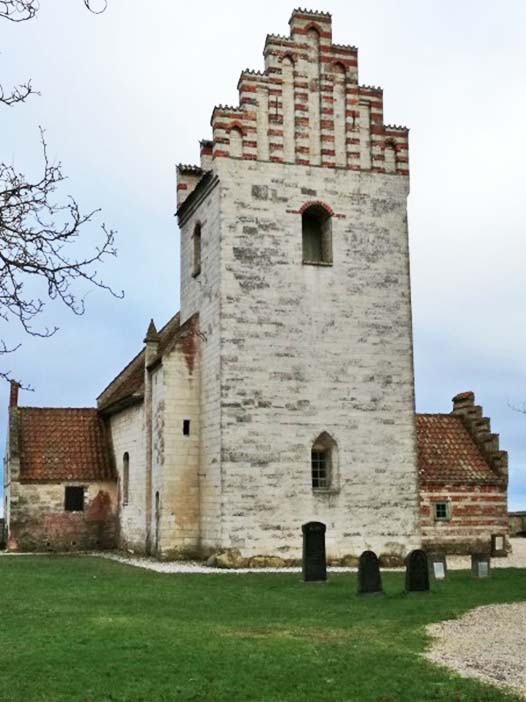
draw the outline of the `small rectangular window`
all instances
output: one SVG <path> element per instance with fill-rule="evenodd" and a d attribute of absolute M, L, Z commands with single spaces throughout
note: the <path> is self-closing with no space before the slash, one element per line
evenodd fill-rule
<path fill-rule="evenodd" d="M 435 521 L 446 521 L 450 519 L 450 507 L 449 502 L 437 502 L 433 503 L 433 515 Z"/>
<path fill-rule="evenodd" d="M 190 434 L 190 420 L 188 419 L 184 419 L 183 422 L 183 435 L 185 436 L 189 436 Z"/>
<path fill-rule="evenodd" d="M 84 511 L 84 486 L 66 486 L 65 489 L 65 511 Z"/>

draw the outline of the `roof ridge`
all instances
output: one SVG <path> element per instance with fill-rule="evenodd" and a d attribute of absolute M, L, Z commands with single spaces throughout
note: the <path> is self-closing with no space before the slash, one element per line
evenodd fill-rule
<path fill-rule="evenodd" d="M 85 411 L 87 410 L 97 412 L 97 408 L 94 406 L 84 406 L 76 407 L 68 406 L 64 407 L 50 406 L 27 406 L 17 406 L 17 409 L 26 410 L 44 410 L 48 411 L 52 410 L 69 411 Z"/>
<path fill-rule="evenodd" d="M 450 413 L 443 413 L 421 412 L 417 412 L 416 411 L 415 416 L 436 417 L 446 417 L 455 419 L 459 418 Z"/>

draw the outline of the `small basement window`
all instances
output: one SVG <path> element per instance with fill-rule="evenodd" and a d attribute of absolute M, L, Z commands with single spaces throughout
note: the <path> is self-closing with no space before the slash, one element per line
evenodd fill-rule
<path fill-rule="evenodd" d="M 188 419 L 184 419 L 183 422 L 183 435 L 185 436 L 189 436 L 190 434 L 190 420 Z"/>
<path fill-rule="evenodd" d="M 84 486 L 66 486 L 65 489 L 65 511 L 71 511 L 75 512 L 84 510 Z"/>
<path fill-rule="evenodd" d="M 448 521 L 450 518 L 450 503 L 446 501 L 442 502 L 437 502 L 433 503 L 433 516 L 435 521 Z"/>

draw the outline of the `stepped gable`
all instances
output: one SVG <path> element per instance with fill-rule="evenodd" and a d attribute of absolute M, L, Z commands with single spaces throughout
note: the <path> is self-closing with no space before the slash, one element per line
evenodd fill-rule
<path fill-rule="evenodd" d="M 20 478 L 22 482 L 73 480 L 77 481 L 114 480 L 116 476 L 105 427 L 95 408 L 50 408 L 20 407 L 15 410 L 17 417 L 18 452 L 20 459 Z"/>
<path fill-rule="evenodd" d="M 298 8 L 294 10 L 289 22 L 290 32 L 288 36 L 267 34 L 264 50 L 265 71 L 243 70 L 238 81 L 239 105 L 217 105 L 213 111 L 211 121 L 213 140 L 201 142 L 201 166 L 192 169 L 187 166 L 178 166 L 178 206 L 190 194 L 204 172 L 211 169 L 215 160 L 221 158 L 235 158 L 382 173 L 391 173 L 402 176 L 408 176 L 408 128 L 383 124 L 383 93 L 380 87 L 360 85 L 358 78 L 358 50 L 355 46 L 332 44 L 332 16 L 328 13 Z"/>
<path fill-rule="evenodd" d="M 449 414 L 416 414 L 418 460 L 420 480 L 426 483 L 440 483 L 507 484 L 507 452 L 499 449 L 499 435 L 491 433 L 489 418 L 483 416 L 482 408 L 476 405 L 473 391 L 460 393 L 453 398 L 453 411 Z"/>
<path fill-rule="evenodd" d="M 470 482 L 476 483 L 487 482 L 493 483 L 499 480 L 498 476 L 488 463 L 469 433 L 460 418 L 445 414 L 416 414 L 416 420 L 419 476 L 421 480 L 428 483 L 433 482 L 461 483 Z"/>

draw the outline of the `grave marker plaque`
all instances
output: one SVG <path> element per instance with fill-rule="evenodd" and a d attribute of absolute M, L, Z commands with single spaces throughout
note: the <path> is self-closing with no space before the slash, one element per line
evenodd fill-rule
<path fill-rule="evenodd" d="M 327 577 L 326 568 L 325 533 L 327 528 L 323 523 L 317 522 L 310 522 L 302 525 L 303 539 L 303 580 L 306 582 L 317 582 L 326 581 Z"/>
<path fill-rule="evenodd" d="M 481 578 L 485 578 L 490 576 L 490 556 L 486 554 L 482 554 L 472 554 L 471 558 L 472 570 L 472 574 L 476 577 Z"/>
<path fill-rule="evenodd" d="M 405 586 L 406 592 L 425 592 L 429 591 L 429 578 L 428 561 L 426 553 L 422 550 L 414 550 L 407 556 L 406 563 L 406 571 Z"/>
<path fill-rule="evenodd" d="M 443 580 L 447 578 L 447 565 L 446 556 L 441 554 L 434 554 L 429 557 L 430 569 L 430 574 L 433 580 Z"/>
<path fill-rule="evenodd" d="M 491 556 L 496 557 L 506 557 L 506 548 L 505 537 L 500 534 L 495 534 L 491 536 Z"/>
<path fill-rule="evenodd" d="M 359 558 L 358 573 L 358 594 L 378 594 L 383 592 L 381 577 L 378 558 L 374 552 L 370 551 L 364 551 Z"/>

